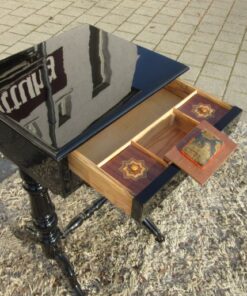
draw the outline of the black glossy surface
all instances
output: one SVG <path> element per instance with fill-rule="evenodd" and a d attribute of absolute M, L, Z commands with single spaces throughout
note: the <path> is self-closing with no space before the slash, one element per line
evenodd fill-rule
<path fill-rule="evenodd" d="M 153 93 L 189 69 L 184 65 L 148 50 L 135 45 L 91 26 L 85 25 L 60 35 L 0 62 L 0 119 L 43 151 L 44 151 L 57 160 L 62 158 L 98 131 L 145 99 Z"/>

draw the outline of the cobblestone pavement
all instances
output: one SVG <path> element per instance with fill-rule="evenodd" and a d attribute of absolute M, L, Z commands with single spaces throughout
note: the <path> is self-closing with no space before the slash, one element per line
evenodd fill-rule
<path fill-rule="evenodd" d="M 112 0 L 32 0 L 18 0 L 12 1 L 0 0 L 0 60 L 14 53 L 78 25 L 85 23 L 89 23 L 142 46 L 152 49 L 160 53 L 183 62 L 191 67 L 190 71 L 182 76 L 182 78 L 199 87 L 220 97 L 225 101 L 239 106 L 245 111 L 242 116 L 247 121 L 247 16 L 247 0 L 241 0 Z"/>

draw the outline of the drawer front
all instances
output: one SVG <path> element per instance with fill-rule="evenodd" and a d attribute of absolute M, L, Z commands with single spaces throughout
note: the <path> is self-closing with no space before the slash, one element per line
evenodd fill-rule
<path fill-rule="evenodd" d="M 73 172 L 92 187 L 98 192 L 104 196 L 111 202 L 119 208 L 129 215 L 131 215 L 131 212 L 133 199 L 130 193 L 124 188 L 114 179 L 109 175 L 104 172 L 91 161 L 84 156 L 78 151 L 74 151 L 68 156 L 69 166 L 72 171 Z"/>
<path fill-rule="evenodd" d="M 106 128 L 69 155 L 68 159 L 70 169 L 84 181 L 94 188 L 116 206 L 132 217 L 139 221 L 147 214 L 153 196 L 163 185 L 167 183 L 181 170 L 167 158 L 167 152 L 171 149 L 196 127 L 202 119 L 211 122 L 217 129 L 222 129 L 242 112 L 239 108 L 230 106 L 214 97 L 179 80 L 176 80 Z"/>

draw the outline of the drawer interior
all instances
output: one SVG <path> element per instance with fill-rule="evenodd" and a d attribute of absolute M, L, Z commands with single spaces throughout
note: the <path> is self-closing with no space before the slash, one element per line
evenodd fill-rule
<path fill-rule="evenodd" d="M 69 155 L 69 163 L 71 170 L 108 199 L 119 208 L 123 210 L 128 214 L 133 216 L 136 206 L 134 206 L 136 201 L 143 193 L 147 194 L 147 188 L 153 186 L 153 182 L 169 170 L 171 163 L 165 156 L 166 153 L 192 130 L 200 122 L 188 112 L 184 112 L 183 107 L 190 104 L 190 100 L 199 94 L 210 103 L 211 102 L 226 110 L 230 110 L 232 106 L 222 103 L 216 99 L 211 97 L 180 81 L 176 80 L 152 96 L 93 137 Z"/>
<path fill-rule="evenodd" d="M 139 136 L 135 138 L 136 142 L 150 151 L 159 157 L 164 160 L 166 152 L 170 150 L 177 143 L 191 130 L 197 125 L 197 122 L 190 118 L 186 116 L 181 112 L 180 112 L 175 109 L 172 114 L 155 125 L 152 129 L 145 132 Z"/>
<path fill-rule="evenodd" d="M 174 106 L 179 106 L 182 102 L 195 94 L 195 89 L 189 86 L 186 86 L 182 83 L 179 84 L 174 82 L 159 91 L 150 97 L 145 101 L 111 124 L 81 146 L 78 149 L 82 154 L 94 162 L 98 164 L 111 154 L 116 152 L 120 148 L 131 140 L 135 136 L 153 123 L 159 118 L 168 112 L 171 112 Z"/>

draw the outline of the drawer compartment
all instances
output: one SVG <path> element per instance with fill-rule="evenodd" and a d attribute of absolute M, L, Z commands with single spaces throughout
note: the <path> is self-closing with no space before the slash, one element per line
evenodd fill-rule
<path fill-rule="evenodd" d="M 158 156 L 162 159 L 165 159 L 165 154 L 191 130 L 197 125 L 197 122 L 189 118 L 181 112 L 174 110 L 174 112 L 167 117 L 162 120 L 155 126 L 152 129 L 144 131 L 145 132 L 134 139 L 139 144 Z"/>
<path fill-rule="evenodd" d="M 193 100 L 199 93 L 203 98 L 205 104 L 215 104 L 224 111 L 219 121 L 224 125 L 224 121 L 228 122 L 234 118 L 238 112 L 233 107 L 218 100 L 180 81 L 176 80 L 150 97 L 145 101 L 114 122 L 78 148 L 68 156 L 69 166 L 74 173 L 108 199 L 115 205 L 129 215 L 133 217 L 137 220 L 141 220 L 154 194 L 178 172 L 179 170 L 167 156 L 172 149 L 182 140 L 196 127 L 200 124 L 200 120 L 184 110 L 185 106 L 193 105 Z"/>

